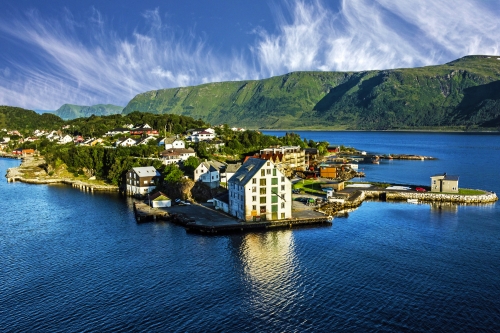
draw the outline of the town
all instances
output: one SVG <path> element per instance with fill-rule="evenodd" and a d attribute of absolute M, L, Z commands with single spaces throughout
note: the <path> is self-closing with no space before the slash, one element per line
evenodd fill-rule
<path fill-rule="evenodd" d="M 0 145 L 2 155 L 23 158 L 39 167 L 27 182 L 49 183 L 58 177 L 58 167 L 65 163 L 66 169 L 73 172 L 73 178 L 80 178 L 78 187 L 92 190 L 116 190 L 138 199 L 135 209 L 136 219 L 140 222 L 160 218 L 174 220 L 195 231 L 231 230 L 262 227 L 268 228 L 306 224 L 331 223 L 334 216 L 359 205 L 367 198 L 402 200 L 410 202 L 431 201 L 484 202 L 497 200 L 495 193 L 461 191 L 458 186 L 459 177 L 452 175 L 431 175 L 430 186 L 405 186 L 396 184 L 348 183 L 353 177 L 364 177 L 364 173 L 359 171 L 359 165 L 366 163 L 379 164 L 381 159 L 425 160 L 433 157 L 406 155 L 377 155 L 326 142 L 307 141 L 292 133 L 287 133 L 284 138 L 270 138 L 258 132 L 224 125 L 192 128 L 174 133 L 167 122 L 163 131 L 155 129 L 147 123 L 125 125 L 108 130 L 99 137 L 86 137 L 80 134 L 70 135 L 72 125 L 65 125 L 59 130 L 46 131 L 38 128 L 26 138 L 17 130 L 3 130 Z M 114 185 L 92 185 L 98 178 L 105 179 L 105 168 L 110 174 L 113 169 L 119 169 L 113 177 Z M 6 176 L 9 181 L 23 180 L 16 170 L 9 169 Z M 209 222 L 198 222 L 214 213 Z M 253 141 L 261 141 L 260 148 L 256 149 Z M 120 157 L 124 151 L 135 155 Z M 39 148 L 46 147 L 43 154 Z"/>

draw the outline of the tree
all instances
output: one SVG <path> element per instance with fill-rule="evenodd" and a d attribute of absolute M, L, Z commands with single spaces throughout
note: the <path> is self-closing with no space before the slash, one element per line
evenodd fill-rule
<path fill-rule="evenodd" d="M 197 157 L 191 156 L 188 159 L 183 162 L 183 168 L 184 172 L 189 174 L 193 174 L 195 169 L 199 166 L 200 162 L 200 161 Z"/>
<path fill-rule="evenodd" d="M 183 178 L 184 174 L 179 168 L 176 164 L 169 164 L 165 169 L 164 171 L 165 175 L 164 180 L 168 183 L 172 184 L 178 182 Z"/>

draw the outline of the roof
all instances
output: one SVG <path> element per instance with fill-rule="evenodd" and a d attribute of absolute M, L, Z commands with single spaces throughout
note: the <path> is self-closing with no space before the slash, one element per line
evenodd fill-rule
<path fill-rule="evenodd" d="M 457 175 L 449 175 L 446 173 L 442 173 L 444 174 L 438 174 L 431 176 L 431 178 L 438 177 L 444 177 L 441 179 L 446 180 L 457 181 L 459 180 L 459 176 Z"/>
<path fill-rule="evenodd" d="M 243 186 L 250 181 L 253 177 L 268 161 L 261 159 L 253 158 L 249 158 L 246 162 L 242 164 L 242 165 L 230 179 L 228 182 L 230 183 L 234 183 L 238 185 Z"/>
<path fill-rule="evenodd" d="M 156 176 L 160 176 L 160 174 L 153 166 L 149 166 L 147 167 L 136 167 L 132 168 L 133 171 L 141 177 Z"/>
<path fill-rule="evenodd" d="M 226 168 L 226 173 L 234 173 L 240 168 L 242 164 L 241 163 L 238 163 L 234 164 L 228 164 Z"/>
<path fill-rule="evenodd" d="M 166 150 L 165 150 L 161 153 L 162 155 L 170 153 L 176 153 L 180 154 L 191 153 L 195 153 L 195 151 L 191 148 L 170 148 Z"/>
<path fill-rule="evenodd" d="M 181 140 L 175 137 L 168 137 L 170 138 L 165 138 L 164 141 L 165 144 L 171 144 L 177 140 Z"/>
<path fill-rule="evenodd" d="M 171 200 L 165 194 L 159 191 L 155 193 L 150 195 L 149 198 L 149 200 L 158 201 Z"/>

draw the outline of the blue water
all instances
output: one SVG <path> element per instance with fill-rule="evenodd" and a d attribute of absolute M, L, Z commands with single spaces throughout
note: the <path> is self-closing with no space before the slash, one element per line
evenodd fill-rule
<path fill-rule="evenodd" d="M 329 332 L 336 331 L 431 332 L 500 331 L 500 204 L 469 206 L 418 205 L 401 203 L 366 202 L 346 218 L 337 218 L 331 227 L 325 227 L 212 237 L 188 234 L 180 227 L 166 223 L 136 224 L 130 209 L 131 201 L 118 195 L 84 193 L 70 187 L 8 183 L 2 177 L 0 186 L 0 332 L 75 332 L 132 331 L 155 332 L 175 331 L 188 332 L 212 331 L 233 332 Z M 498 175 L 500 136 L 495 135 L 353 132 L 300 132 L 308 139 L 322 139 L 372 152 L 420 154 L 438 157 L 436 161 L 398 161 L 366 166 L 367 179 L 428 184 L 430 174 L 441 172 L 460 175 L 460 186 L 489 189 L 500 192 Z M 17 165 L 19 161 L 0 159 L 0 174 L 4 175 L 7 168 Z"/>

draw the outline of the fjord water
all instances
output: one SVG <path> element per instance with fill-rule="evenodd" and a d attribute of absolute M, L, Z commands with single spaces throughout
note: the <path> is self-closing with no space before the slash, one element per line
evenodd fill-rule
<path fill-rule="evenodd" d="M 3 177 L 0 181 L 0 332 L 146 331 L 299 332 L 364 331 L 467 332 L 500 330 L 500 213 L 499 204 L 465 206 L 372 202 L 366 202 L 346 218 L 335 218 L 333 226 L 213 237 L 188 234 L 180 227 L 166 223 L 136 224 L 131 211 L 131 200 L 112 194 L 88 194 L 69 187 L 7 183 Z M 372 132 L 299 132 L 303 137 L 351 146 L 370 152 L 419 154 L 437 157 L 437 161 L 382 161 L 380 165 L 364 165 L 368 180 L 428 185 L 430 175 L 443 172 L 460 175 L 460 186 L 489 189 L 499 193 L 500 136 L 484 134 L 385 133 Z M 0 172 L 3 176 L 7 168 L 19 165 L 17 160 L 0 159 Z"/>

